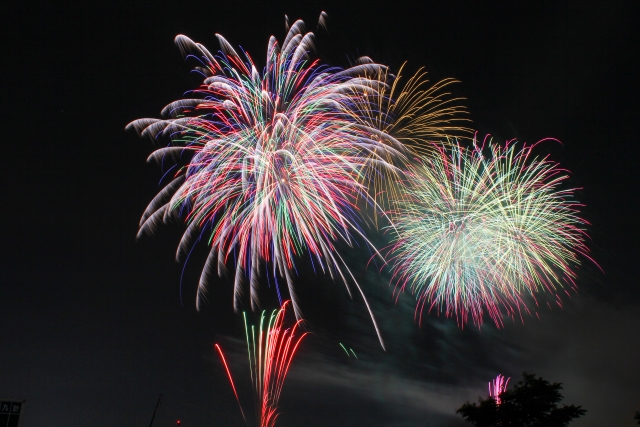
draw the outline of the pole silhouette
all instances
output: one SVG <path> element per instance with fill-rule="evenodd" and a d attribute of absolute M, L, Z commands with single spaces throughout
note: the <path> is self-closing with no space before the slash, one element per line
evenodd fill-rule
<path fill-rule="evenodd" d="M 152 427 L 155 416 L 158 408 L 162 400 L 163 396 L 163 394 L 160 394 L 160 395 L 153 413 L 149 427 Z"/>

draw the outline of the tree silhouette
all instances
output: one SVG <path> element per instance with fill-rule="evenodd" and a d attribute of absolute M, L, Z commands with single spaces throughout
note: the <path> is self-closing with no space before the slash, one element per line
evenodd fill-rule
<path fill-rule="evenodd" d="M 640 425 L 640 411 L 637 411 L 634 417 L 634 419 L 638 421 L 638 425 Z"/>
<path fill-rule="evenodd" d="M 467 402 L 456 411 L 468 422 L 477 427 L 565 427 L 574 419 L 586 414 L 586 410 L 574 405 L 566 406 L 567 405 L 557 406 L 564 399 L 560 391 L 562 387 L 561 383 L 550 383 L 540 377 L 524 372 L 522 380 L 517 383 L 514 388 L 501 393 L 499 405 L 493 396 L 486 399 L 480 399 L 478 404 Z"/>

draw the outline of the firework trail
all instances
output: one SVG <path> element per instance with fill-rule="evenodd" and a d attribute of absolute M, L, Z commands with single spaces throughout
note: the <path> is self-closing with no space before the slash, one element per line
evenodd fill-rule
<path fill-rule="evenodd" d="M 574 189 L 560 189 L 568 173 L 546 158 L 536 158 L 532 153 L 533 146 L 524 145 L 520 150 L 512 140 L 503 149 L 487 139 L 479 146 L 474 138 L 472 149 L 466 150 L 457 143 L 451 147 L 439 146 L 439 154 L 425 158 L 421 164 L 410 167 L 401 199 L 395 201 L 391 216 L 394 225 L 391 229 L 395 236 L 391 261 L 398 292 L 409 287 L 417 297 L 416 316 L 427 306 L 455 317 L 462 326 L 470 315 L 476 324 L 481 325 L 485 309 L 496 325 L 501 326 L 503 313 L 511 317 L 527 308 L 523 297 L 531 296 L 540 291 L 552 292 L 560 305 L 558 290 L 565 285 L 575 287 L 575 269 L 580 263 L 580 256 L 587 257 L 585 221 L 578 216 L 579 205 L 573 197 Z"/>
<path fill-rule="evenodd" d="M 511 378 L 506 378 L 502 375 L 498 375 L 493 381 L 488 383 L 489 391 L 489 395 L 494 398 L 497 405 L 500 405 L 501 401 L 500 396 L 502 393 L 506 391 L 508 383 Z"/>
<path fill-rule="evenodd" d="M 269 317 L 262 313 L 258 327 L 247 324 L 245 312 L 244 317 L 251 378 L 253 385 L 255 397 L 257 422 L 260 427 L 274 427 L 278 415 L 277 408 L 286 376 L 296 351 L 307 332 L 302 332 L 300 328 L 302 320 L 297 320 L 293 327 L 285 327 L 284 323 L 289 300 L 278 310 L 274 310 Z M 230 373 L 220 347 L 216 344 L 218 350 L 223 361 L 236 398 L 240 402 Z M 244 413 L 240 405 L 241 411 L 244 419 Z"/>
<path fill-rule="evenodd" d="M 389 158 L 403 156 L 404 146 L 380 130 L 357 120 L 360 106 L 389 88 L 387 83 L 375 77 L 386 75 L 386 67 L 364 59 L 359 64 L 345 70 L 329 69 L 307 59 L 313 45 L 313 33 L 304 33 L 304 22 L 295 21 L 281 46 L 273 36 L 268 42 L 266 67 L 260 74 L 248 54 L 240 56 L 222 36 L 217 35 L 223 52 L 215 57 L 203 46 L 181 35 L 176 37 L 176 43 L 184 54 L 200 62 L 196 70 L 205 77 L 203 84 L 186 98 L 171 103 L 163 109 L 164 120 L 140 118 L 127 126 L 156 141 L 165 136 L 171 143 L 153 152 L 149 159 L 163 163 L 173 159 L 177 165 L 166 173 L 171 180 L 152 201 L 142 216 L 139 234 L 152 233 L 159 224 L 174 218 L 183 218 L 188 224 L 176 253 L 180 261 L 199 239 L 205 239 L 211 248 L 201 276 L 196 305 L 200 306 L 206 295 L 210 275 L 216 270 L 220 276 L 229 260 L 234 264 L 234 308 L 239 311 L 241 297 L 248 286 L 252 310 L 257 310 L 259 277 L 264 274 L 275 279 L 275 287 L 282 302 L 278 277 L 285 279 L 297 319 L 301 315 L 294 287 L 295 259 L 307 252 L 315 266 L 344 282 L 350 295 L 348 280 L 350 276 L 364 299 L 364 293 L 335 249 L 334 242 L 342 241 L 352 246 L 354 234 L 360 236 L 369 244 L 359 227 L 356 204 L 359 199 L 375 206 L 376 200 L 367 191 L 368 174 L 395 170 Z M 365 297 L 365 302 L 381 342 L 380 333 Z M 325 13 L 318 25 L 324 25 Z"/>

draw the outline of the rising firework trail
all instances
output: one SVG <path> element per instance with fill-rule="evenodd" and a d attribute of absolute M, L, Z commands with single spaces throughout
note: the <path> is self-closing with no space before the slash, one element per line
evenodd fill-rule
<path fill-rule="evenodd" d="M 360 109 L 367 99 L 377 99 L 389 84 L 377 76 L 386 76 L 386 67 L 364 58 L 359 64 L 344 70 L 323 67 L 308 58 L 315 38 L 312 32 L 305 33 L 303 21 L 295 21 L 281 45 L 273 36 L 269 39 L 266 65 L 260 73 L 247 52 L 240 56 L 222 36 L 217 35 L 222 51 L 214 57 L 204 46 L 182 35 L 176 36 L 176 43 L 184 55 L 199 61 L 196 71 L 204 76 L 203 84 L 183 99 L 170 103 L 161 111 L 165 119 L 138 119 L 127 126 L 155 141 L 168 140 L 169 144 L 153 152 L 148 160 L 176 164 L 164 174 L 170 181 L 152 201 L 142 216 L 139 234 L 152 233 L 158 225 L 173 218 L 181 218 L 188 224 L 177 250 L 177 260 L 183 260 L 197 241 L 205 240 L 211 249 L 201 275 L 196 304 L 199 308 L 208 291 L 208 280 L 215 270 L 222 275 L 228 262 L 234 265 L 234 308 L 239 311 L 243 294 L 248 288 L 252 309 L 257 310 L 260 275 L 273 278 L 278 296 L 282 300 L 278 278 L 284 278 L 297 318 L 302 318 L 294 284 L 296 258 L 308 253 L 313 264 L 343 282 L 351 295 L 348 282 L 354 282 L 364 299 L 381 342 L 381 336 L 363 292 L 334 246 L 338 240 L 352 246 L 355 235 L 369 243 L 362 231 L 356 211 L 358 200 L 376 206 L 376 199 L 369 194 L 367 184 L 375 173 L 390 174 L 396 169 L 388 159 L 405 156 L 404 146 L 383 131 L 359 119 Z"/>
<path fill-rule="evenodd" d="M 476 324 L 481 324 L 485 310 L 499 327 L 504 314 L 512 316 L 527 308 L 525 296 L 534 297 L 539 290 L 552 293 L 560 304 L 559 292 L 564 286 L 575 287 L 576 269 L 582 256 L 588 258 L 585 227 L 588 223 L 579 216 L 579 204 L 574 197 L 574 189 L 561 189 L 568 173 L 546 158 L 536 158 L 532 152 L 533 146 L 524 145 L 520 150 L 514 142 L 510 142 L 503 148 L 487 139 L 481 146 L 474 141 L 472 149 L 466 150 L 457 144 L 452 147 L 439 146 L 437 155 L 426 157 L 420 164 L 410 167 L 401 198 L 395 201 L 392 213 L 394 241 L 391 261 L 398 290 L 404 290 L 408 285 L 417 298 L 416 315 L 421 314 L 426 307 L 454 316 L 462 326 L 470 315 Z"/>
<path fill-rule="evenodd" d="M 249 325 L 244 312 L 245 327 L 250 371 L 254 391 L 256 410 L 257 423 L 259 427 L 274 427 L 278 416 L 277 409 L 285 379 L 296 351 L 303 339 L 308 334 L 300 329 L 302 320 L 297 320 L 293 326 L 285 327 L 285 318 L 288 301 L 278 310 L 274 310 L 270 316 L 266 316 L 263 311 L 258 325 Z M 244 419 L 244 413 L 241 406 L 232 377 L 220 348 L 217 343 L 215 346 L 218 351 L 225 366 L 230 381 Z"/>

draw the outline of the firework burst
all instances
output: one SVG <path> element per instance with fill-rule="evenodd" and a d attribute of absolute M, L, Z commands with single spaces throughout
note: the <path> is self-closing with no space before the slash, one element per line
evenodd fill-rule
<path fill-rule="evenodd" d="M 546 158 L 536 158 L 532 153 L 533 146 L 526 145 L 518 150 L 512 141 L 503 148 L 486 140 L 479 146 L 474 139 L 472 149 L 467 150 L 456 144 L 450 147 L 439 146 L 439 153 L 410 168 L 401 198 L 396 200 L 391 215 L 396 240 L 392 247 L 392 266 L 399 291 L 409 286 L 418 299 L 416 313 L 421 315 L 425 307 L 442 311 L 448 316 L 455 316 L 462 326 L 470 315 L 476 324 L 481 325 L 485 310 L 499 327 L 504 315 L 512 316 L 527 308 L 524 297 L 542 291 L 552 292 L 560 303 L 558 292 L 566 285 L 572 288 L 581 256 L 587 257 L 585 221 L 578 216 L 579 203 L 574 200 L 574 189 L 560 189 L 568 174 Z"/>
<path fill-rule="evenodd" d="M 252 325 L 248 325 L 245 312 L 244 316 L 250 372 L 255 396 L 257 423 L 259 427 L 274 427 L 278 416 L 277 408 L 284 384 L 285 379 L 296 351 L 304 337 L 308 334 L 300 329 L 302 320 L 298 320 L 292 327 L 285 327 L 286 310 L 288 305 L 288 301 L 283 304 L 281 309 L 273 311 L 269 317 L 262 313 L 258 327 Z M 215 346 L 219 353 L 223 362 L 235 395 L 238 400 L 243 417 L 244 415 L 233 380 L 220 347 L 217 343 Z"/>
<path fill-rule="evenodd" d="M 387 138 L 392 138 L 396 145 L 405 146 L 416 153 L 429 153 L 433 147 L 430 141 L 446 141 L 457 136 L 472 136 L 473 130 L 463 125 L 469 123 L 466 108 L 461 103 L 465 98 L 455 97 L 448 90 L 450 86 L 460 82 L 452 78 L 447 78 L 431 85 L 426 72 L 422 67 L 411 77 L 405 81 L 402 74 L 407 63 L 400 67 L 397 75 L 390 74 L 386 68 L 379 69 L 373 79 L 389 83 L 371 95 L 355 98 L 360 103 L 356 119 L 368 127 L 377 129 Z M 372 62 L 368 57 L 361 57 L 358 62 L 363 63 Z"/>
<path fill-rule="evenodd" d="M 387 83 L 372 76 L 386 75 L 385 67 L 366 60 L 346 70 L 329 69 L 309 60 L 308 55 L 313 46 L 313 33 L 304 33 L 304 23 L 298 20 L 291 27 L 281 46 L 273 36 L 268 42 L 266 67 L 260 74 L 248 54 L 240 56 L 222 36 L 217 35 L 223 52 L 215 57 L 203 46 L 181 35 L 175 40 L 183 53 L 200 61 L 196 70 L 205 76 L 204 83 L 187 98 L 169 104 L 163 111 L 164 119 L 138 119 L 128 126 L 155 140 L 164 136 L 170 140 L 169 146 L 157 149 L 149 158 L 164 163 L 170 158 L 187 159 L 166 174 L 173 179 L 153 200 L 142 217 L 139 235 L 151 232 L 161 223 L 173 217 L 183 218 L 188 225 L 176 253 L 180 260 L 199 239 L 206 239 L 211 249 L 201 276 L 196 304 L 199 308 L 208 288 L 208 278 L 216 268 L 221 275 L 228 260 L 234 264 L 234 305 L 237 311 L 247 282 L 254 311 L 259 305 L 257 290 L 261 273 L 273 278 L 280 298 L 279 277 L 285 279 L 296 316 L 301 317 L 294 287 L 295 259 L 307 252 L 320 269 L 343 281 L 349 291 L 348 278 L 352 279 L 364 298 L 363 292 L 333 245 L 337 240 L 352 244 L 354 234 L 366 239 L 359 227 L 356 202 L 361 199 L 375 206 L 375 199 L 367 192 L 368 175 L 378 171 L 395 169 L 388 159 L 403 155 L 404 147 L 374 127 L 357 120 L 362 99 L 374 97 L 387 88 Z"/>
<path fill-rule="evenodd" d="M 473 133 L 472 129 L 463 126 L 469 122 L 466 109 L 461 102 L 464 98 L 454 97 L 448 90 L 451 85 L 459 82 L 455 79 L 447 78 L 431 85 L 423 68 L 419 69 L 414 75 L 405 81 L 402 74 L 406 64 L 403 64 L 396 75 L 389 74 L 388 69 L 379 69 L 378 74 L 374 76 L 375 80 L 388 83 L 372 93 L 354 97 L 357 109 L 355 120 L 370 129 L 376 129 L 376 133 L 371 135 L 371 139 L 379 139 L 382 143 L 412 151 L 413 155 L 429 154 L 433 146 L 432 141 L 446 142 L 457 137 L 463 138 L 470 137 Z M 398 182 L 403 179 L 402 172 L 396 169 L 372 171 L 364 176 L 370 179 L 369 185 L 378 203 L 388 208 L 388 201 L 399 197 Z M 391 163 L 400 161 L 399 167 L 403 171 L 411 157 L 392 156 L 388 153 L 380 152 L 387 162 Z M 359 63 L 367 63 L 372 61 L 367 57 L 359 58 Z"/>

